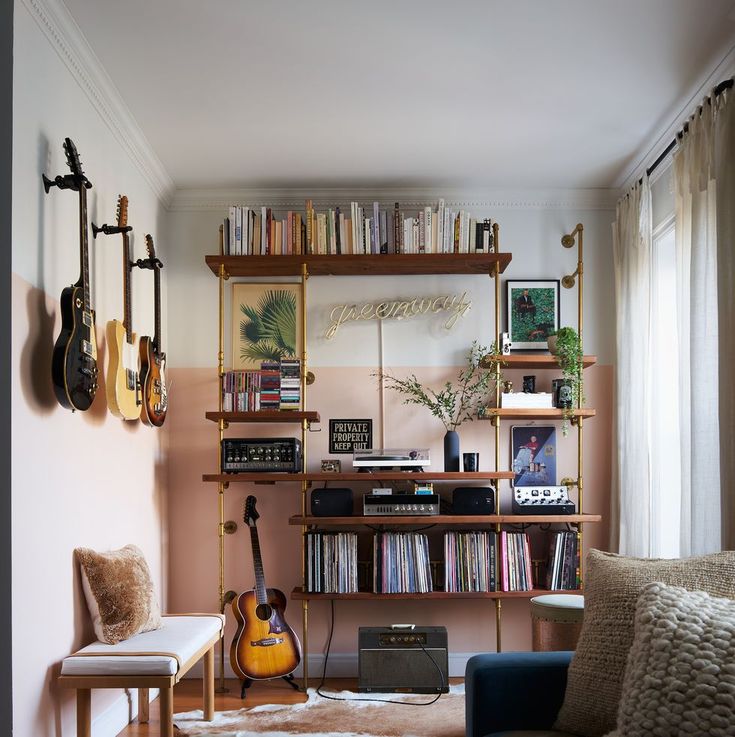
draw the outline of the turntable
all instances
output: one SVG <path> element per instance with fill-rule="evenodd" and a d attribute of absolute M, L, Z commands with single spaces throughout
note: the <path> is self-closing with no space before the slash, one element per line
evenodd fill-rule
<path fill-rule="evenodd" d="M 355 450 L 353 454 L 353 467 L 361 472 L 399 471 L 414 472 L 420 472 L 430 465 L 430 454 L 429 449 L 422 449 L 410 448 L 408 449 L 363 449 Z"/>

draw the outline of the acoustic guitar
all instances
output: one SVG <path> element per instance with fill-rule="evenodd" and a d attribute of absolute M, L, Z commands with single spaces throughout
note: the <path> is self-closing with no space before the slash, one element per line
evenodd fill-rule
<path fill-rule="evenodd" d="M 84 411 L 90 407 L 95 397 L 98 386 L 98 375 L 94 312 L 90 303 L 88 255 L 88 235 L 86 190 L 93 186 L 84 174 L 76 147 L 70 138 L 66 138 L 63 143 L 68 165 L 72 173 L 51 180 L 42 174 L 46 194 L 54 185 L 60 189 L 70 189 L 79 192 L 80 276 L 76 283 L 62 290 L 60 301 L 61 329 L 54 346 L 52 357 L 52 381 L 55 395 L 60 404 L 67 409 Z"/>
<path fill-rule="evenodd" d="M 150 426 L 160 427 L 165 421 L 168 403 L 168 393 L 164 373 L 166 358 L 161 346 L 160 270 L 163 266 L 162 262 L 156 258 L 153 237 L 149 233 L 146 237 L 148 259 L 136 261 L 140 268 L 152 269 L 154 273 L 154 300 L 155 332 L 153 338 L 143 335 L 140 340 L 140 379 L 142 402 L 141 421 Z"/>
<path fill-rule="evenodd" d="M 238 627 L 231 646 L 230 655 L 233 670 L 243 682 L 243 694 L 250 681 L 280 677 L 292 680 L 291 673 L 299 664 L 302 656 L 299 639 L 285 620 L 286 596 L 277 589 L 266 588 L 256 523 L 259 516 L 256 510 L 256 498 L 248 495 L 244 510 L 244 522 L 249 526 L 255 572 L 255 588 L 240 594 L 232 603 L 233 612 L 238 623 Z"/>
<path fill-rule="evenodd" d="M 112 320 L 107 323 L 106 330 L 107 346 L 109 359 L 106 380 L 107 401 L 110 412 L 117 417 L 127 420 L 134 420 L 140 417 L 142 403 L 141 398 L 138 371 L 138 347 L 136 337 L 132 330 L 131 263 L 129 234 L 132 228 L 127 225 L 128 209 L 128 199 L 124 194 L 118 197 L 117 214 L 117 226 L 104 225 L 100 227 L 93 225 L 93 232 L 95 236 L 100 232 L 110 235 L 118 233 L 122 235 L 123 267 L 123 287 L 124 317 L 123 322 Z"/>

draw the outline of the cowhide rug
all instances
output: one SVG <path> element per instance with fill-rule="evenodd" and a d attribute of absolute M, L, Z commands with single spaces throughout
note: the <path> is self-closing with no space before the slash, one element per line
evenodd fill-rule
<path fill-rule="evenodd" d="M 317 695 L 314 689 L 309 689 L 307 702 L 293 705 L 264 705 L 224 712 L 217 712 L 213 722 L 202 721 L 202 710 L 176 714 L 174 718 L 180 737 L 308 737 L 465 737 L 465 709 L 464 685 L 452 686 L 450 693 L 444 694 L 432 706 L 419 706 L 418 703 L 430 701 L 435 697 L 428 695 L 367 694 L 348 692 L 324 692 L 349 700 L 333 701 Z M 400 700 L 400 704 L 378 703 L 367 698 Z"/>

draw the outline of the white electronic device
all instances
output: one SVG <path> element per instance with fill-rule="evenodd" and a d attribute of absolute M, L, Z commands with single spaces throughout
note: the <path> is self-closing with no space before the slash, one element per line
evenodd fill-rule
<path fill-rule="evenodd" d="M 430 466 L 430 454 L 429 449 L 422 449 L 410 448 L 408 449 L 363 449 L 355 450 L 353 454 L 353 467 L 359 470 L 376 471 L 394 469 L 410 471 L 419 471 L 426 467 Z"/>
<path fill-rule="evenodd" d="M 513 490 L 513 511 L 517 514 L 574 514 L 576 510 L 575 504 L 569 499 L 567 486 L 515 486 Z"/>

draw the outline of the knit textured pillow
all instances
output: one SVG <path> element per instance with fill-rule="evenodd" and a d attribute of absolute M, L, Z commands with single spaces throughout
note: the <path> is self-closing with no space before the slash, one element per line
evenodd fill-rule
<path fill-rule="evenodd" d="M 692 590 L 705 591 L 713 596 L 735 599 L 735 552 L 731 551 L 693 558 L 673 560 L 629 558 L 591 549 L 587 557 L 585 584 L 585 615 L 576 651 L 569 669 L 565 696 L 554 729 L 588 737 L 600 737 L 615 729 L 627 657 L 633 642 L 635 606 L 643 589 L 648 583 L 659 582 Z"/>
<path fill-rule="evenodd" d="M 669 737 L 688 737 L 699 734 L 711 737 L 735 737 L 735 602 L 654 582 L 645 587 L 636 607 L 634 640 L 628 659 L 618 717 L 618 737 L 646 737 L 650 735 L 665 735 Z"/>
<path fill-rule="evenodd" d="M 148 566 L 140 549 L 133 545 L 127 545 L 119 550 L 103 553 L 99 553 L 87 548 L 76 548 L 75 553 L 80 564 L 83 588 L 93 622 L 95 634 L 100 641 L 113 645 L 139 633 L 157 629 L 161 626 L 160 608 L 156 599 Z"/>

